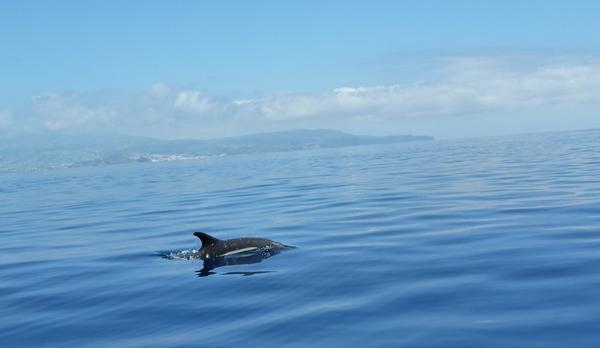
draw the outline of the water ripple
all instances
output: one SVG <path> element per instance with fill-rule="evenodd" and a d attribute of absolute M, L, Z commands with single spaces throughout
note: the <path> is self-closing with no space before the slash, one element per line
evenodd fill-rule
<path fill-rule="evenodd" d="M 0 341 L 6 346 L 122 346 L 133 347 L 261 345 L 295 347 L 317 346 L 498 347 L 533 347 L 598 346 L 600 243 L 600 131 L 520 136 L 345 148 L 303 152 L 232 156 L 204 161 L 175 162 L 73 169 L 34 173 L 3 173 L 1 190 L 0 303 L 4 315 L 0 323 Z M 299 247 L 293 251 L 207 265 L 196 257 L 199 242 L 190 233 L 201 229 L 222 238 L 261 236 Z"/>

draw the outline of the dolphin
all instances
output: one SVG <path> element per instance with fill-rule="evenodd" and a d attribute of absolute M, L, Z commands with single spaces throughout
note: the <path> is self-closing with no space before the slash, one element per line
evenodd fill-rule
<path fill-rule="evenodd" d="M 198 257 L 203 260 L 214 260 L 214 259 L 247 253 L 271 251 L 289 248 L 293 248 L 293 247 L 271 240 L 263 238 L 241 238 L 225 240 L 221 240 L 202 232 L 196 232 L 192 234 L 201 240 L 202 246 L 198 253 Z"/>

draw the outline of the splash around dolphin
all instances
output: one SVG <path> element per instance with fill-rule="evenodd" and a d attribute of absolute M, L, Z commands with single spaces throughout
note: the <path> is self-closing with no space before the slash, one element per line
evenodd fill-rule
<path fill-rule="evenodd" d="M 247 253 L 254 253 L 264 251 L 271 251 L 292 248 L 296 248 L 278 242 L 263 238 L 241 238 L 225 240 L 221 240 L 203 232 L 196 232 L 192 234 L 201 240 L 202 246 L 198 253 L 198 257 L 203 260 L 211 260 L 224 257 L 233 256 L 238 256 Z"/>

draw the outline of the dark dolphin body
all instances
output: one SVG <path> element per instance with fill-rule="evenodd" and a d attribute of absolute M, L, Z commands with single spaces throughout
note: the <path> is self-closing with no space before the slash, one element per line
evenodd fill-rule
<path fill-rule="evenodd" d="M 202 242 L 202 246 L 198 253 L 198 258 L 204 260 L 204 266 L 201 270 L 197 271 L 198 276 L 202 277 L 214 274 L 213 269 L 224 266 L 259 263 L 265 259 L 278 254 L 282 249 L 289 248 L 295 248 L 268 239 L 260 238 L 243 238 L 227 240 L 220 240 L 205 233 L 201 232 L 195 232 L 194 236 L 198 237 Z M 263 273 L 268 273 L 272 271 L 260 271 L 256 272 L 230 272 L 224 274 L 240 274 L 245 276 Z"/>
<path fill-rule="evenodd" d="M 292 247 L 268 239 L 260 238 L 242 238 L 226 240 L 220 240 L 205 233 L 201 232 L 195 232 L 193 235 L 197 237 L 201 240 L 202 244 L 198 257 L 203 260 L 209 260 L 232 255 L 237 255 L 245 253 L 251 253 L 284 249 Z"/>

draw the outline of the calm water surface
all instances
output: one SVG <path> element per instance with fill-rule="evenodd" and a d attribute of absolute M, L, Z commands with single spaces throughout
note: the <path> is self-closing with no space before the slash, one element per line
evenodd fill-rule
<path fill-rule="evenodd" d="M 455 141 L 443 141 L 215 158 L 192 161 L 122 165 L 0 175 L 0 343 L 6 347 L 182 347 L 271 346 L 302 347 L 313 345 L 332 347 L 600 347 L 600 130 Z M 207 274 L 199 273 L 202 261 L 185 259 L 200 244 L 191 233 L 200 229 L 221 238 L 261 236 L 299 247 L 251 264 L 218 267 Z"/>

